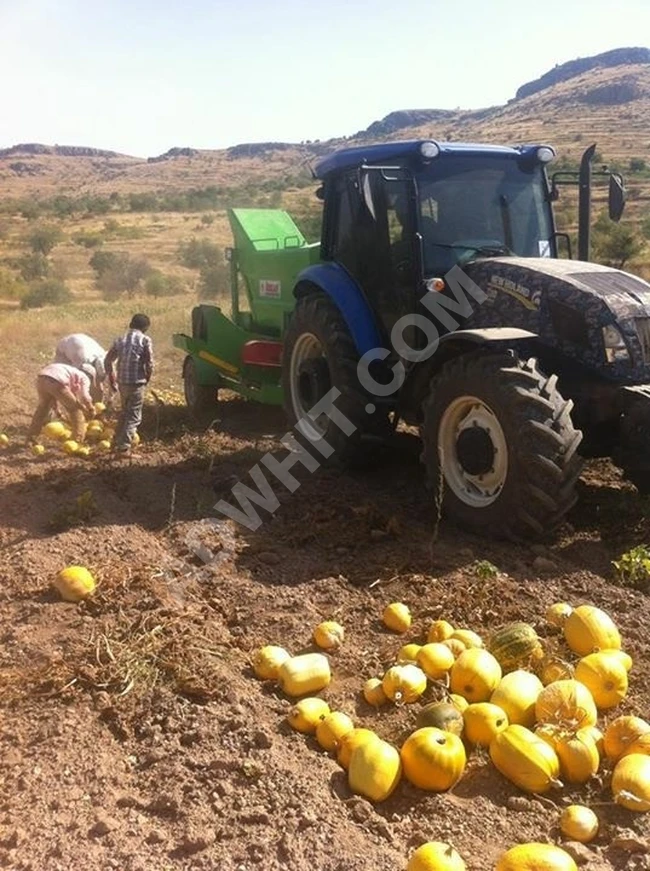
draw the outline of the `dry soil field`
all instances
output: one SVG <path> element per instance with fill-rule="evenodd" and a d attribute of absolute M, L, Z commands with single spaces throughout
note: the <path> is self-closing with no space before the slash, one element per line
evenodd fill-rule
<path fill-rule="evenodd" d="M 402 871 L 413 849 L 428 838 L 452 841 L 472 871 L 491 871 L 503 849 L 524 840 L 556 841 L 559 808 L 575 800 L 591 804 L 601 819 L 601 835 L 578 854 L 587 869 L 649 869 L 649 818 L 612 805 L 607 765 L 586 787 L 569 787 L 541 798 L 526 796 L 494 770 L 485 753 L 472 752 L 463 780 L 448 794 L 427 794 L 403 782 L 388 801 L 375 806 L 349 792 L 343 770 L 313 740 L 290 730 L 285 721 L 291 703 L 272 685 L 253 678 L 250 654 L 264 643 L 280 643 L 294 653 L 310 648 L 312 628 L 323 618 L 338 619 L 347 629 L 346 643 L 331 659 L 333 680 L 325 695 L 330 704 L 398 745 L 413 726 L 418 705 L 374 710 L 360 696 L 361 683 L 390 664 L 405 640 L 422 640 L 430 621 L 439 617 L 486 634 L 503 622 L 530 620 L 552 648 L 560 644 L 543 617 L 552 601 L 589 602 L 605 608 L 620 625 L 625 647 L 634 658 L 629 696 L 614 713 L 650 713 L 649 596 L 619 586 L 610 561 L 650 537 L 648 506 L 606 463 L 589 466 L 581 483 L 581 503 L 559 535 L 543 546 L 514 546 L 471 537 L 443 523 L 433 542 L 435 513 L 422 483 L 417 446 L 407 434 L 364 468 L 345 475 L 330 471 L 306 477 L 295 494 L 279 493 L 282 507 L 254 533 L 226 522 L 216 528 L 206 522 L 214 503 L 269 449 L 282 456 L 283 415 L 226 397 L 214 431 L 193 431 L 175 400 L 180 360 L 168 341 L 171 332 L 185 324 L 189 301 L 135 301 L 115 305 L 75 303 L 61 310 L 5 312 L 0 323 L 0 424 L 13 442 L 0 456 L 0 866 L 15 869 L 219 869 L 223 871 Z M 76 327 L 82 311 L 86 329 L 106 343 L 121 328 L 130 311 L 147 306 L 160 363 L 152 386 L 163 402 L 148 404 L 141 447 L 130 464 L 77 460 L 52 451 L 37 460 L 19 446 L 33 401 L 32 377 L 59 335 Z M 54 573 L 68 563 L 84 563 L 95 571 L 100 583 L 96 598 L 82 605 L 65 604 L 50 589 Z M 400 638 L 379 623 L 383 607 L 394 599 L 408 604 L 414 616 L 412 631 Z"/>

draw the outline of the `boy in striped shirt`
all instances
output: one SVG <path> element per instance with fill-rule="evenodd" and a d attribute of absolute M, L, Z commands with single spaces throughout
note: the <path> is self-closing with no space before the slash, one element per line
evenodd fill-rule
<path fill-rule="evenodd" d="M 112 390 L 120 390 L 121 408 L 113 442 L 113 449 L 117 454 L 129 455 L 132 441 L 142 420 L 142 411 L 146 386 L 151 378 L 154 366 L 152 340 L 146 333 L 150 325 L 150 320 L 145 314 L 135 314 L 131 320 L 128 331 L 122 336 L 114 341 L 105 359 L 105 368 Z M 114 363 L 118 371 L 115 375 Z"/>

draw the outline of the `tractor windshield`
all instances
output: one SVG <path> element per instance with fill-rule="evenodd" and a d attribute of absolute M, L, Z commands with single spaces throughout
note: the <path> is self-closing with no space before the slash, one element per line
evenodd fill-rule
<path fill-rule="evenodd" d="M 515 159 L 502 156 L 443 156 L 432 162 L 417 178 L 419 205 L 419 231 L 422 237 L 425 275 L 438 274 L 477 256 L 497 256 L 508 253 L 528 257 L 552 256 L 552 221 L 550 205 L 547 200 L 545 179 L 541 165 L 525 166 Z"/>

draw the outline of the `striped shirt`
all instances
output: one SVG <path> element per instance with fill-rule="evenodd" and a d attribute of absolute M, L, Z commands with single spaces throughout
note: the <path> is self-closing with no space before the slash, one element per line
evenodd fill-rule
<path fill-rule="evenodd" d="M 117 360 L 117 382 L 121 385 L 138 385 L 146 383 L 149 379 L 153 368 L 153 352 L 151 339 L 138 329 L 129 329 L 125 334 L 114 341 L 106 359 L 106 368 L 111 374 L 113 360 Z"/>
<path fill-rule="evenodd" d="M 53 363 L 46 366 L 39 372 L 39 376 L 44 376 L 52 379 L 56 381 L 69 389 L 78 401 L 86 405 L 92 405 L 92 400 L 90 394 L 90 379 L 86 374 L 75 367 L 61 363 Z"/>

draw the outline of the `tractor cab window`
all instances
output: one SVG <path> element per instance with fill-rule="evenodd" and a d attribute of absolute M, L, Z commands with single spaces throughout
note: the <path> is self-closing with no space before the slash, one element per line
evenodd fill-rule
<path fill-rule="evenodd" d="M 422 236 L 425 275 L 443 273 L 456 264 L 465 262 L 478 252 L 511 253 L 521 256 L 535 257 L 548 253 L 552 234 L 551 216 L 541 166 L 523 167 L 513 158 L 500 156 L 479 158 L 469 157 L 444 157 L 432 163 L 418 178 L 420 232 Z"/>

